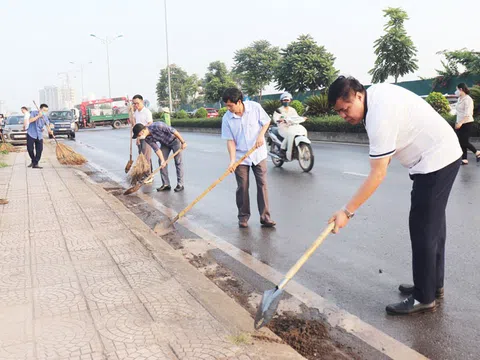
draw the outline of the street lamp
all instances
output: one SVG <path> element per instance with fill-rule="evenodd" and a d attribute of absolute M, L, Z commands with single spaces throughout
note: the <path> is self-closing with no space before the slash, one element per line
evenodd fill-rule
<path fill-rule="evenodd" d="M 108 74 L 109 97 L 110 99 L 111 97 L 111 90 L 110 73 L 109 54 L 109 44 L 110 44 L 115 40 L 119 38 L 123 37 L 123 35 L 117 35 L 116 37 L 112 38 L 106 37 L 105 39 L 97 37 L 95 34 L 90 34 L 90 36 L 95 38 L 99 40 L 106 45 L 107 62 Z"/>
<path fill-rule="evenodd" d="M 166 44 L 167 64 L 168 83 L 169 95 L 169 108 L 171 114 L 173 111 L 172 103 L 171 82 L 171 77 L 169 59 L 169 55 L 168 36 L 167 15 L 167 0 L 164 0 L 165 16 L 165 26 Z"/>
<path fill-rule="evenodd" d="M 80 65 L 81 77 L 81 86 L 82 102 L 84 98 L 84 86 L 83 75 L 84 67 L 89 64 L 92 64 L 92 61 L 87 62 L 89 63 L 84 64 L 82 63 L 78 65 Z M 69 63 L 74 65 L 78 64 L 76 63 L 71 61 Z"/>

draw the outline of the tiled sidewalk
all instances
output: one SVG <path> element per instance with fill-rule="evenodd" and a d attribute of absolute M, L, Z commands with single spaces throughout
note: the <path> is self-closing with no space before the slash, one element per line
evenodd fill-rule
<path fill-rule="evenodd" d="M 0 207 L 0 359 L 242 359 L 302 359 L 299 355 L 286 345 L 261 343 L 252 340 L 247 344 L 235 345 L 231 337 L 237 335 L 240 330 L 207 307 L 208 299 L 199 299 L 194 294 L 212 294 L 221 305 L 227 307 L 226 313 L 237 317 L 239 324 L 253 322 L 242 308 L 236 304 L 169 247 L 115 198 L 81 176 L 73 169 L 58 164 L 50 146 L 46 146 L 41 170 L 27 168 L 27 153 L 8 154 L 7 160 L 12 166 L 0 169 L 0 197 L 8 198 L 9 204 Z M 145 244 L 158 243 L 157 249 L 152 252 Z"/>

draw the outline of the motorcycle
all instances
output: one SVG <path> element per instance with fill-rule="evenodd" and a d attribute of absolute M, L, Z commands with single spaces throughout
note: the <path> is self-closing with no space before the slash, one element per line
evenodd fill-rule
<path fill-rule="evenodd" d="M 284 139 L 279 133 L 278 126 L 274 125 L 270 126 L 267 132 L 267 144 L 269 147 L 269 154 L 275 167 L 281 167 L 286 162 L 298 160 L 301 168 L 304 172 L 308 172 L 312 170 L 314 163 L 314 156 L 310 141 L 307 136 L 307 130 L 300 124 L 305 121 L 305 117 L 288 117 L 283 119 L 288 125 L 291 131 L 295 131 L 294 143 L 292 147 L 287 144 L 287 150 L 282 150 L 281 146 Z"/>

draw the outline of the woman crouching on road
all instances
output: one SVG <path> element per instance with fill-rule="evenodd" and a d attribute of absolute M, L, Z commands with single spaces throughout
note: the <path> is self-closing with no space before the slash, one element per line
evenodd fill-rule
<path fill-rule="evenodd" d="M 469 141 L 474 121 L 473 117 L 474 105 L 473 99 L 469 95 L 470 91 L 465 83 L 461 83 L 457 85 L 457 89 L 455 93 L 459 98 L 456 108 L 456 122 L 455 127 L 460 144 L 463 152 L 462 159 L 462 165 L 468 164 L 467 155 L 467 150 L 472 151 L 476 156 L 477 163 L 480 161 L 480 153 Z"/>

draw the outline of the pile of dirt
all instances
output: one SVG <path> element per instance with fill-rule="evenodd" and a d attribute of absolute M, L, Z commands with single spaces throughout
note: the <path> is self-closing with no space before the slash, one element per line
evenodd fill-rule
<path fill-rule="evenodd" d="M 317 320 L 307 320 L 295 317 L 284 315 L 274 317 L 268 325 L 270 329 L 304 357 L 310 360 L 316 359 L 329 360 L 337 360 L 360 359 L 353 354 L 347 354 L 339 349 L 332 341 L 329 336 L 328 331 L 324 324 Z"/>

